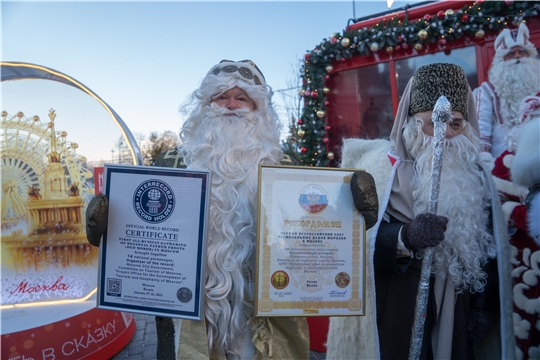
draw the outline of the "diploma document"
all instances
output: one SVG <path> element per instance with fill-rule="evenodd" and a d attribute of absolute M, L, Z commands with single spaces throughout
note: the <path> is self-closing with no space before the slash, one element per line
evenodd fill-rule
<path fill-rule="evenodd" d="M 364 315 L 365 303 L 365 219 L 354 206 L 350 186 L 350 179 L 355 170 L 347 169 L 260 165 L 259 170 L 259 192 L 255 312 L 256 316 L 319 316 Z"/>
<path fill-rule="evenodd" d="M 109 199 L 108 227 L 100 245 L 97 307 L 101 308 L 195 320 L 201 320 L 205 277 L 206 241 L 206 228 L 209 205 L 211 179 L 209 171 L 193 171 L 184 169 L 105 164 L 105 192 Z"/>

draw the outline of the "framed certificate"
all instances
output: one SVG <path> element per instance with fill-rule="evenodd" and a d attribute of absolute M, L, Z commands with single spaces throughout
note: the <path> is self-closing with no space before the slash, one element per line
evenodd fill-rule
<path fill-rule="evenodd" d="M 201 320 L 203 315 L 201 311 L 204 292 L 206 243 L 206 229 L 211 180 L 209 171 L 192 171 L 183 169 L 106 164 L 104 172 L 104 191 L 109 199 L 108 227 L 100 245 L 97 307 L 101 308 L 195 320 Z"/>
<path fill-rule="evenodd" d="M 347 169 L 260 165 L 259 170 L 259 194 L 257 246 L 256 288 L 255 311 L 256 316 L 319 316 L 364 315 L 365 300 L 365 223 L 362 216 L 354 206 L 350 186 L 350 178 L 355 170 Z"/>

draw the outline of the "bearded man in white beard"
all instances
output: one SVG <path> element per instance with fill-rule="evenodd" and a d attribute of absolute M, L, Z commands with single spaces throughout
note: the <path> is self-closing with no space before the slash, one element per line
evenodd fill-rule
<path fill-rule="evenodd" d="M 540 65 L 535 47 L 529 40 L 529 30 L 525 24 L 521 23 L 517 29 L 505 29 L 497 36 L 494 45 L 496 51 L 488 75 L 490 80 L 483 83 L 474 92 L 480 129 L 481 155 L 484 162 L 489 163 L 498 157 L 506 150 L 513 151 L 515 139 L 512 134 L 514 127 L 521 125 L 520 106 L 525 97 L 535 95 L 540 89 Z"/>
<path fill-rule="evenodd" d="M 366 317 L 330 318 L 327 359 L 408 359 L 424 250 L 431 247 L 433 255 L 429 292 L 420 359 L 435 359 L 514 358 L 510 266 L 508 241 L 500 204 L 490 176 L 483 167 L 479 154 L 478 123 L 475 115 L 473 98 L 463 69 L 453 64 L 438 63 L 420 67 L 409 82 L 400 103 L 389 141 L 352 139 L 344 142 L 342 167 L 363 168 L 374 176 L 380 205 L 379 220 L 372 230 L 368 230 L 366 296 Z M 441 95 L 445 95 L 452 105 L 453 121 L 446 125 L 437 215 L 428 213 L 432 171 L 433 135 L 432 109 Z"/>
<path fill-rule="evenodd" d="M 270 87 L 266 85 L 263 75 L 254 63 L 248 60 L 237 62 L 224 60 L 212 67 L 182 111 L 189 114 L 180 132 L 182 144 L 158 157 L 154 166 L 186 168 L 193 170 L 211 170 L 212 185 L 209 214 L 204 305 L 205 321 L 200 322 L 167 318 L 156 316 L 156 323 L 158 339 L 157 360 L 196 359 L 304 359 L 309 358 L 309 330 L 305 317 L 273 318 L 254 318 L 255 245 L 257 225 L 258 164 L 275 164 L 294 165 L 280 150 L 280 125 L 277 115 L 270 105 Z M 99 230 L 87 227 L 88 241 L 97 246 L 104 226 Z M 97 195 L 87 208 L 107 208 L 106 199 Z M 87 210 L 87 217 L 98 218 Z M 86 220 L 94 224 L 101 221 Z"/>

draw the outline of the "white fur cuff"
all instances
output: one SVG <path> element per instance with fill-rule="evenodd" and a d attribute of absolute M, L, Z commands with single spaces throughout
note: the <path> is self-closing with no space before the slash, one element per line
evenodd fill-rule
<path fill-rule="evenodd" d="M 509 224 L 509 221 L 514 209 L 515 209 L 516 206 L 520 205 L 520 203 L 511 201 L 507 201 L 502 205 L 502 209 L 504 214 L 506 224 Z"/>

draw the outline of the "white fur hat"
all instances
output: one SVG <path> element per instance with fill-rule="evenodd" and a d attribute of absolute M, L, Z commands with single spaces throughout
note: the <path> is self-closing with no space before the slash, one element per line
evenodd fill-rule
<path fill-rule="evenodd" d="M 220 63 L 212 67 L 206 76 L 213 75 L 220 77 L 233 77 L 245 81 L 251 85 L 259 85 L 266 86 L 265 79 L 261 72 L 252 60 L 247 60 L 236 61 L 229 60 L 222 60 Z"/>
<path fill-rule="evenodd" d="M 520 23 L 519 27 L 516 29 L 504 29 L 497 37 L 494 44 L 497 54 L 502 53 L 503 56 L 510 52 L 511 49 L 516 46 L 522 47 L 528 51 L 530 56 L 536 56 L 536 50 L 533 44 L 529 40 L 529 30 L 524 23 Z"/>

